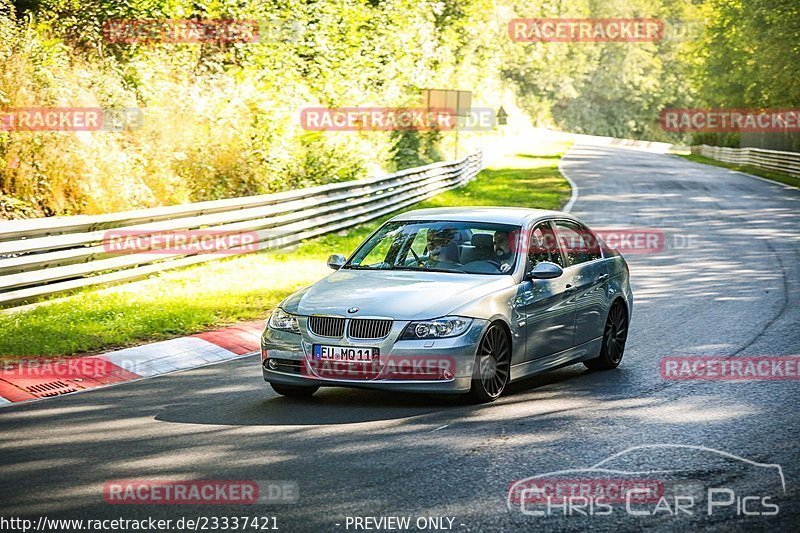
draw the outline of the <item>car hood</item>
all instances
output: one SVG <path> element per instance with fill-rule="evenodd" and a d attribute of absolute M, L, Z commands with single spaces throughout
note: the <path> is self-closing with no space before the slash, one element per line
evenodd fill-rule
<path fill-rule="evenodd" d="M 324 314 L 347 316 L 374 316 L 389 317 L 399 320 L 429 319 L 444 316 L 463 305 L 483 296 L 512 286 L 514 282 L 510 275 L 498 276 L 429 272 L 391 271 L 373 271 L 341 269 L 307 288 L 293 294 L 283 302 L 282 307 L 287 312 L 301 315 Z M 359 307 L 358 313 L 348 313 L 348 308 Z"/>

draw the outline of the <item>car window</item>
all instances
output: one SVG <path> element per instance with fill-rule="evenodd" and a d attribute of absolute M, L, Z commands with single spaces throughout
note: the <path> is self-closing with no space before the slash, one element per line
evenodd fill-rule
<path fill-rule="evenodd" d="M 571 266 L 601 258 L 602 256 L 598 240 L 590 230 L 584 226 L 570 221 L 561 220 L 556 222 L 556 226 L 559 239 L 567 257 L 567 266 Z"/>
<path fill-rule="evenodd" d="M 521 233 L 519 226 L 492 223 L 452 221 L 396 221 L 387 223 L 362 244 L 344 268 L 364 269 L 429 270 L 474 274 L 511 274 L 516 261 L 517 242 Z"/>
<path fill-rule="evenodd" d="M 416 234 L 411 244 L 411 249 L 419 256 L 425 256 L 428 252 L 427 248 L 428 244 L 428 239 L 427 235 L 428 231 L 428 228 L 421 228 Z"/>
<path fill-rule="evenodd" d="M 377 240 L 375 246 L 366 254 L 361 262 L 362 265 L 378 268 L 381 268 L 384 264 L 391 251 L 396 249 L 401 246 L 406 238 L 401 232 L 396 230 L 390 231 L 383 232 L 380 239 Z"/>
<path fill-rule="evenodd" d="M 533 269 L 539 262 L 545 261 L 554 263 L 564 267 L 562 257 L 558 247 L 556 237 L 549 223 L 545 222 L 540 224 L 535 227 L 531 234 L 531 239 L 528 256 L 529 260 L 529 269 Z"/>

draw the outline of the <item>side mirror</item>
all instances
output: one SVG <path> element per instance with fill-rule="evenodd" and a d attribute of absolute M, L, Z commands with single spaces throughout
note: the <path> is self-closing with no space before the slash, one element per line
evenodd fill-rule
<path fill-rule="evenodd" d="M 544 261 L 538 263 L 535 267 L 529 274 L 529 279 L 552 279 L 560 277 L 563 273 L 562 267 L 554 263 Z"/>
<path fill-rule="evenodd" d="M 346 259 L 343 255 L 339 254 L 330 255 L 327 261 L 327 266 L 333 270 L 337 270 L 341 268 L 345 263 Z"/>

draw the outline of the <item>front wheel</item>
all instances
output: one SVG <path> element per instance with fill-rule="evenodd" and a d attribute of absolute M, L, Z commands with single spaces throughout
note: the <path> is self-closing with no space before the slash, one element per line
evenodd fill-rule
<path fill-rule="evenodd" d="M 609 312 L 604 329 L 603 339 L 600 354 L 597 358 L 589 361 L 585 361 L 583 365 L 592 370 L 607 370 L 616 368 L 620 363 L 623 356 L 628 330 L 628 322 L 626 310 L 623 304 L 619 303 L 615 303 Z"/>
<path fill-rule="evenodd" d="M 511 348 L 509 340 L 505 330 L 498 325 L 492 324 L 486 332 L 479 346 L 474 369 L 471 388 L 468 394 L 469 400 L 475 403 L 485 403 L 493 401 L 500 396 L 509 380 L 510 372 Z"/>
<path fill-rule="evenodd" d="M 298 398 L 309 398 L 320 388 L 317 386 L 294 386 L 275 383 L 270 383 L 272 389 L 279 394 L 287 397 Z"/>

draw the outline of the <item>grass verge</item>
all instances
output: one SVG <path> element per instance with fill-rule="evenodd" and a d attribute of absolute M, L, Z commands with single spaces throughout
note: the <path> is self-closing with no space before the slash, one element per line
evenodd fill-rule
<path fill-rule="evenodd" d="M 147 279 L 107 288 L 86 289 L 21 310 L 10 310 L 0 315 L 0 359 L 83 355 L 191 334 L 249 319 L 264 318 L 288 294 L 321 278 L 330 272 L 324 261 L 330 253 L 348 254 L 389 215 L 381 219 L 340 232 L 305 241 L 292 250 L 268 251 L 225 259 L 193 267 L 160 273 Z M 568 146 L 560 144 L 541 148 L 542 153 L 521 154 L 507 157 L 481 172 L 476 179 L 463 187 L 442 193 L 412 208 L 478 205 L 497 205 L 558 209 L 566 203 L 570 195 L 569 185 L 557 170 L 558 159 Z"/>
<path fill-rule="evenodd" d="M 697 154 L 675 154 L 686 159 L 694 162 L 716 166 L 738 171 L 765 178 L 774 181 L 796 187 L 800 187 L 800 178 L 784 173 L 776 171 L 768 170 L 749 165 L 740 165 L 723 162 Z"/>

